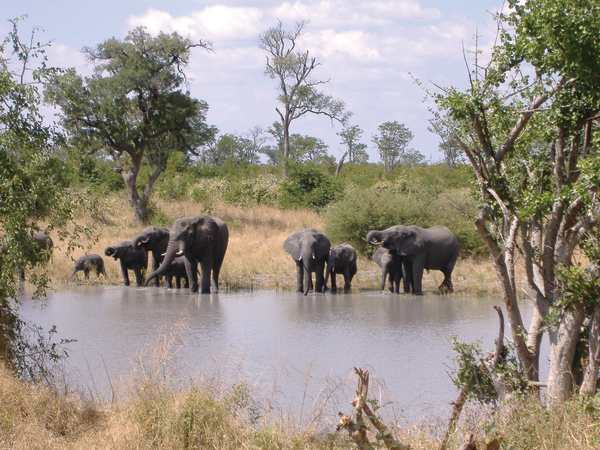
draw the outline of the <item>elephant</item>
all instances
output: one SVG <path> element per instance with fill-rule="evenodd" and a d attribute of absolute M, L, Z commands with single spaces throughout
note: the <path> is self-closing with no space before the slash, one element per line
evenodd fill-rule
<path fill-rule="evenodd" d="M 150 227 L 145 229 L 137 236 L 133 239 L 134 246 L 139 247 L 152 254 L 152 270 L 156 271 L 163 259 L 163 256 L 166 251 L 169 240 L 169 230 L 165 228 Z M 156 277 L 156 286 L 160 286 L 160 277 Z"/>
<path fill-rule="evenodd" d="M 287 238 L 283 245 L 284 250 L 292 257 L 296 264 L 297 268 L 297 290 L 307 295 L 312 286 L 312 272 L 316 272 L 316 292 L 324 292 L 325 288 L 324 272 L 327 259 L 329 255 L 331 247 L 331 243 L 325 235 L 314 229 L 305 229 L 294 233 Z"/>
<path fill-rule="evenodd" d="M 187 276 L 187 272 L 185 266 L 185 258 L 182 256 L 177 256 L 173 261 L 168 267 L 165 271 L 163 275 L 165 279 L 168 288 L 173 288 L 172 280 L 175 278 L 176 288 L 179 289 L 181 288 L 181 283 L 182 279 L 185 281 L 186 288 L 189 288 L 189 282 Z"/>
<path fill-rule="evenodd" d="M 148 260 L 146 251 L 141 248 L 134 246 L 132 241 L 128 240 L 115 245 L 107 247 L 105 251 L 105 256 L 112 256 L 115 260 L 119 259 L 125 287 L 130 285 L 128 270 L 133 270 L 136 278 L 136 284 L 138 287 L 142 286 L 144 281 L 143 274 L 146 270 Z"/>
<path fill-rule="evenodd" d="M 417 295 L 422 295 L 422 278 L 424 269 L 431 270 L 441 270 L 445 277 L 439 288 L 442 293 L 453 292 L 453 286 L 451 277 L 460 249 L 458 238 L 447 228 L 442 226 L 436 226 L 429 228 L 423 228 L 411 225 L 407 226 L 397 225 L 384 230 L 373 230 L 368 232 L 367 241 L 372 244 L 380 245 L 384 248 L 394 251 L 403 258 L 405 262 L 411 266 L 410 271 L 412 275 L 413 293 Z"/>
<path fill-rule="evenodd" d="M 95 270 L 98 278 L 101 274 L 102 276 L 107 277 L 106 270 L 105 272 L 104 262 L 101 256 L 96 254 L 92 254 L 88 255 L 84 255 L 79 258 L 75 261 L 74 268 L 70 278 L 75 280 L 77 272 L 84 271 L 85 279 L 89 279 L 89 275 L 90 271 Z"/>
<path fill-rule="evenodd" d="M 53 249 L 53 242 L 49 235 L 45 232 L 41 231 L 36 231 L 31 234 L 31 239 L 33 244 L 33 248 L 40 253 L 40 257 L 38 261 L 43 263 L 47 263 L 52 255 Z M 19 276 L 21 281 L 25 281 L 25 272 L 22 268 L 19 272 Z"/>
<path fill-rule="evenodd" d="M 348 293 L 351 289 L 351 283 L 353 278 L 357 271 L 357 254 L 355 249 L 350 244 L 344 243 L 331 248 L 327 261 L 327 265 L 325 281 L 325 287 L 331 275 L 331 292 L 337 292 L 336 274 L 342 274 L 344 277 L 344 292 Z"/>
<path fill-rule="evenodd" d="M 394 251 L 379 246 L 372 256 L 372 260 L 382 269 L 381 290 L 385 290 L 386 278 L 389 280 L 389 288 L 390 292 L 399 293 L 400 289 L 400 280 L 403 280 L 403 289 L 405 293 L 411 292 L 412 287 L 411 276 L 408 263 Z"/>
<path fill-rule="evenodd" d="M 229 236 L 228 227 L 220 218 L 209 216 L 200 216 L 177 219 L 170 230 L 170 237 L 164 259 L 159 267 L 151 273 L 146 282 L 146 286 L 153 279 L 164 274 L 177 255 L 183 255 L 188 279 L 192 293 L 198 292 L 198 280 L 197 275 L 198 263 L 202 268 L 201 293 L 211 293 L 211 272 L 216 292 L 219 287 L 219 275 L 228 245 Z"/>

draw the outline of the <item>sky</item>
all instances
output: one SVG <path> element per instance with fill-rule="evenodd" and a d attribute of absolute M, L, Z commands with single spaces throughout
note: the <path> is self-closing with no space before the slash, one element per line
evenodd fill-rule
<path fill-rule="evenodd" d="M 208 121 L 222 132 L 244 134 L 257 125 L 266 128 L 277 119 L 275 109 L 277 98 L 276 83 L 264 74 L 265 54 L 258 46 L 259 34 L 280 20 L 289 27 L 299 21 L 307 21 L 301 42 L 322 64 L 315 73 L 315 79 L 330 80 L 321 90 L 342 100 L 353 114 L 350 122 L 364 129 L 363 140 L 373 161 L 379 160 L 372 138 L 381 122 L 395 120 L 405 124 L 415 134 L 410 146 L 420 151 L 431 161 L 439 161 L 438 138 L 428 130 L 428 120 L 432 117 L 425 100 L 425 90 L 414 81 L 421 80 L 427 88 L 433 88 L 433 84 L 463 86 L 467 77 L 461 48 L 473 49 L 477 34 L 480 48 L 490 46 L 495 34 L 494 12 L 502 6 L 502 0 L 218 0 L 109 0 L 97 1 L 67 0 L 0 0 L 0 34 L 5 35 L 8 28 L 6 20 L 26 13 L 28 26 L 37 26 L 43 30 L 42 38 L 53 42 L 49 52 L 50 63 L 61 67 L 74 67 L 85 74 L 91 70 L 80 50 L 86 46 L 93 46 L 110 37 L 123 38 L 132 27 L 145 26 L 152 33 L 176 31 L 189 38 L 207 40 L 213 44 L 214 53 L 195 48 L 187 72 L 191 94 L 209 103 Z M 292 132 L 310 134 L 327 142 L 331 154 L 338 157 L 344 152 L 338 136 L 340 126 L 323 117 L 305 117 L 292 124 Z"/>

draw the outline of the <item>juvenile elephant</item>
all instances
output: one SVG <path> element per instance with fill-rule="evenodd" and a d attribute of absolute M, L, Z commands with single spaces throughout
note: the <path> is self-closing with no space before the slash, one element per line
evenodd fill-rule
<path fill-rule="evenodd" d="M 332 292 L 337 292 L 336 274 L 342 274 L 344 278 L 344 292 L 349 292 L 351 289 L 351 283 L 353 278 L 357 271 L 357 254 L 355 249 L 349 244 L 344 243 L 331 248 L 327 261 L 325 284 L 326 286 L 330 275 L 331 277 L 331 288 Z"/>
<path fill-rule="evenodd" d="M 424 269 L 433 270 L 441 270 L 445 277 L 439 288 L 442 293 L 453 292 L 453 287 L 451 275 L 459 254 L 459 243 L 457 237 L 446 227 L 438 226 L 427 228 L 423 228 L 416 226 L 409 226 L 397 225 L 381 231 L 377 230 L 370 231 L 367 235 L 367 241 L 372 244 L 379 245 L 387 249 L 395 251 L 407 263 L 411 265 L 410 272 L 412 273 L 413 291 L 415 295 L 422 295 L 422 278 Z"/>
<path fill-rule="evenodd" d="M 139 287 L 143 285 L 143 274 L 147 268 L 147 253 L 141 248 L 135 247 L 132 241 L 124 241 L 116 245 L 107 247 L 105 251 L 105 256 L 111 256 L 116 260 L 120 261 L 121 270 L 125 286 L 129 286 L 130 284 L 128 270 L 133 270 L 136 278 L 136 285 Z"/>
<path fill-rule="evenodd" d="M 173 288 L 173 278 L 175 278 L 176 288 L 179 289 L 181 288 L 181 281 L 184 280 L 185 282 L 185 287 L 189 289 L 189 283 L 185 266 L 185 258 L 182 256 L 177 256 L 173 261 L 168 267 L 165 271 L 163 275 L 165 279 L 168 288 Z"/>
<path fill-rule="evenodd" d="M 169 230 L 165 228 L 150 227 L 145 229 L 137 236 L 133 239 L 134 246 L 145 249 L 143 250 L 152 254 L 152 270 L 156 271 L 163 259 L 166 251 L 169 240 Z M 160 277 L 155 278 L 157 288 L 160 284 Z"/>
<path fill-rule="evenodd" d="M 52 255 L 53 249 L 53 242 L 49 235 L 42 231 L 37 231 L 32 233 L 31 238 L 32 246 L 34 251 L 36 255 L 40 255 L 37 258 L 38 263 L 47 263 Z M 22 268 L 19 273 L 19 277 L 23 282 L 25 279 L 25 272 Z"/>
<path fill-rule="evenodd" d="M 96 254 L 91 254 L 89 255 L 84 255 L 79 258 L 75 261 L 74 268 L 70 278 L 75 280 L 77 272 L 83 271 L 86 280 L 89 279 L 89 273 L 94 269 L 98 277 L 101 275 L 107 276 L 105 271 L 104 262 L 101 256 Z"/>
<path fill-rule="evenodd" d="M 329 239 L 323 234 L 314 229 L 306 229 L 294 233 L 287 238 L 283 245 L 284 250 L 292 257 L 296 264 L 297 268 L 297 290 L 307 295 L 312 286 L 312 273 L 316 273 L 316 292 L 324 292 L 325 288 L 324 273 L 326 262 L 330 252 L 331 246 Z"/>
<path fill-rule="evenodd" d="M 191 292 L 198 292 L 198 280 L 197 276 L 198 264 L 200 264 L 202 270 L 201 293 L 211 293 L 211 272 L 216 291 L 219 287 L 219 274 L 227 248 L 229 235 L 227 226 L 220 218 L 208 216 L 198 216 L 200 217 L 182 218 L 176 220 L 170 231 L 170 237 L 165 256 L 160 266 L 149 275 L 146 285 L 153 279 L 164 274 L 176 256 L 183 256 L 188 279 L 190 283 Z"/>
<path fill-rule="evenodd" d="M 409 270 L 406 270 L 407 268 L 403 259 L 395 252 L 379 246 L 372 256 L 372 260 L 382 269 L 381 290 L 385 290 L 386 278 L 388 279 L 390 292 L 399 293 L 400 291 L 400 281 L 403 280 L 403 289 L 405 293 L 410 292 L 412 287 Z"/>

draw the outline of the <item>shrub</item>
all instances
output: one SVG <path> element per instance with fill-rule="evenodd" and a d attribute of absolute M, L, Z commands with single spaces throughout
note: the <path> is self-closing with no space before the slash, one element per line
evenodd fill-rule
<path fill-rule="evenodd" d="M 382 181 L 367 189 L 352 186 L 347 189 L 342 199 L 331 204 L 325 212 L 326 230 L 331 239 L 336 242 L 349 241 L 360 253 L 367 253 L 371 250 L 365 239 L 367 232 L 373 229 L 384 229 L 397 224 L 416 225 L 423 227 L 438 225 L 446 226 L 457 235 L 460 241 L 463 255 L 478 254 L 483 253 L 483 245 L 472 222 L 475 206 L 474 202 L 464 189 L 447 191 L 439 195 L 427 190 L 420 192 L 409 192 L 405 179 L 400 179 L 395 182 Z"/>
<path fill-rule="evenodd" d="M 281 184 L 281 194 L 280 203 L 282 207 L 320 209 L 326 206 L 340 196 L 343 190 L 341 182 L 334 177 L 324 172 L 318 166 L 310 165 L 297 165 L 292 167 L 288 180 Z"/>

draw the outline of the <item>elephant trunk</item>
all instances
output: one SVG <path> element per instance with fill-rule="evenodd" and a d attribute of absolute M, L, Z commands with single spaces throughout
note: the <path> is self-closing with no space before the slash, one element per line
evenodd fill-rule
<path fill-rule="evenodd" d="M 382 243 L 383 240 L 381 231 L 380 231 L 373 230 L 368 232 L 367 237 L 367 242 L 370 244 L 378 244 Z"/>
<path fill-rule="evenodd" d="M 110 246 L 105 249 L 105 255 L 108 256 L 112 256 L 115 252 L 116 251 L 114 247 L 110 247 Z"/>
<path fill-rule="evenodd" d="M 178 246 L 176 242 L 171 239 L 168 244 L 164 258 L 162 262 L 158 268 L 154 272 L 150 273 L 146 281 L 145 285 L 148 286 L 151 280 L 164 274 L 167 270 L 175 258 L 178 252 Z"/>

